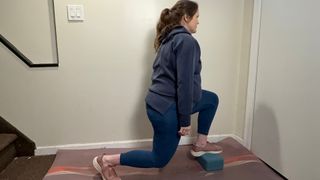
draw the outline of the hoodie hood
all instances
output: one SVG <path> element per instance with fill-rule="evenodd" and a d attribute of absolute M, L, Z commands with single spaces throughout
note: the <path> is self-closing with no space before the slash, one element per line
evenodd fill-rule
<path fill-rule="evenodd" d="M 190 35 L 192 34 L 188 31 L 187 30 L 187 29 L 182 26 L 178 26 L 176 27 L 172 30 L 171 31 L 163 40 L 161 43 L 165 43 L 170 40 L 176 35 L 178 34 L 185 33 Z"/>

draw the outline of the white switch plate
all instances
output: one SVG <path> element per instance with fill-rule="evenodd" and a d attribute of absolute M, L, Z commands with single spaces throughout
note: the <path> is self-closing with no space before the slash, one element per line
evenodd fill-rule
<path fill-rule="evenodd" d="M 68 20 L 71 21 L 83 21 L 84 19 L 84 9 L 83 5 L 67 5 Z"/>

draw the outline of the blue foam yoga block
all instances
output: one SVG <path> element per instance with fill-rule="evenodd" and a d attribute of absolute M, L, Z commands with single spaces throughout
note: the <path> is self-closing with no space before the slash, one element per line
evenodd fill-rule
<path fill-rule="evenodd" d="M 224 166 L 224 160 L 222 156 L 218 154 L 215 154 L 207 153 L 197 158 L 198 161 L 201 165 L 206 171 L 213 171 L 222 170 Z"/>

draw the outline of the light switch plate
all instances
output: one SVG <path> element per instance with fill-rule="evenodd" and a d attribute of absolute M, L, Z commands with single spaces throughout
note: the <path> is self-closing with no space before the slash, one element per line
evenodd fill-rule
<path fill-rule="evenodd" d="M 84 9 L 83 5 L 67 5 L 67 9 L 68 19 L 70 21 L 83 21 L 84 19 Z"/>

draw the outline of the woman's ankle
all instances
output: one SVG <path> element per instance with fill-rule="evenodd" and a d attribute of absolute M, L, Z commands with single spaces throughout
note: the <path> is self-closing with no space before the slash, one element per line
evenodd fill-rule
<path fill-rule="evenodd" d="M 112 167 L 120 164 L 120 155 L 104 155 L 102 159 L 103 163 L 109 166 L 113 166 Z"/>
<path fill-rule="evenodd" d="M 205 147 L 206 145 L 206 143 L 196 141 L 193 145 L 194 145 L 198 147 Z"/>
<path fill-rule="evenodd" d="M 200 134 L 199 133 L 195 143 L 194 144 L 195 146 L 202 147 L 206 146 L 207 142 L 207 135 Z"/>

